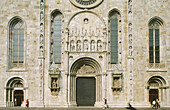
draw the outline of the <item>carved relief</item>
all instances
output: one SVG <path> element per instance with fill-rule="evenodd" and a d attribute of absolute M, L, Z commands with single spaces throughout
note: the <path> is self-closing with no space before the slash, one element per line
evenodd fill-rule
<path fill-rule="evenodd" d="M 81 51 L 81 41 L 79 39 L 77 42 L 77 51 Z"/>
<path fill-rule="evenodd" d="M 77 74 L 95 74 L 97 72 L 93 69 L 95 68 L 91 68 L 93 67 L 87 65 L 83 65 L 77 72 Z"/>
<path fill-rule="evenodd" d="M 55 67 L 57 66 L 53 63 L 50 68 L 49 71 L 49 87 L 51 90 L 51 95 L 56 96 L 58 95 L 60 87 L 59 86 L 59 81 L 60 69 L 59 71 L 58 67 Z"/>
<path fill-rule="evenodd" d="M 100 51 L 102 50 L 102 44 L 101 40 L 98 40 L 97 43 L 97 50 Z"/>
<path fill-rule="evenodd" d="M 75 45 L 73 39 L 70 44 L 70 47 L 71 51 L 75 51 Z"/>
<path fill-rule="evenodd" d="M 107 32 L 105 27 L 106 27 L 104 23 L 99 17 L 92 13 L 86 12 L 85 13 L 81 13 L 76 15 L 70 22 L 69 27 L 69 37 L 68 41 L 70 45 L 67 46 L 70 46 L 70 51 L 74 51 L 71 49 L 73 48 L 72 44 L 73 40 L 76 44 L 75 45 L 75 51 L 82 52 L 90 52 L 94 51 L 99 52 L 104 51 L 106 49 L 104 45 L 104 42 L 107 42 L 106 36 L 107 38 L 106 32 Z"/>
<path fill-rule="evenodd" d="M 121 78 L 121 74 L 113 74 L 112 77 L 113 75 L 112 79 L 113 77 L 113 83 L 112 87 L 113 91 L 121 91 L 122 89 Z"/>
<path fill-rule="evenodd" d="M 91 51 L 95 51 L 95 41 L 93 39 L 91 42 Z"/>
<path fill-rule="evenodd" d="M 84 42 L 84 51 L 88 51 L 88 41 L 86 39 Z"/>

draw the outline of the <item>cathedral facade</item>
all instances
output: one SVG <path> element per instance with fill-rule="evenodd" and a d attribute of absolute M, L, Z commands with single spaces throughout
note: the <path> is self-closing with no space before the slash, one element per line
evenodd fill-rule
<path fill-rule="evenodd" d="M 161 107 L 170 107 L 170 89 L 169 91 L 170 78 L 170 15 L 169 0 L 82 0 L 3 0 L 0 4 L 0 80 L 0 107 L 5 107 L 24 106 L 27 99 L 30 101 L 30 107 L 58 107 L 81 106 L 87 106 L 102 107 L 104 98 L 106 97 L 109 107 L 125 107 L 129 102 L 136 107 L 149 107 L 153 100 L 159 99 L 161 103 Z"/>

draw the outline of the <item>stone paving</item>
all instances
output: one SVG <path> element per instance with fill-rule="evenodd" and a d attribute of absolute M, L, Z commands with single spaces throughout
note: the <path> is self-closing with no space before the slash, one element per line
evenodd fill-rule
<path fill-rule="evenodd" d="M 74 107 L 66 108 L 33 108 L 35 107 L 27 109 L 22 107 L 9 107 L 3 108 L 5 107 L 0 107 L 0 110 L 105 110 L 103 108 L 99 108 L 89 107 L 76 107 L 72 108 Z M 162 108 L 158 109 L 146 108 L 130 108 L 132 109 L 126 108 L 110 108 L 106 110 L 170 110 L 170 108 Z"/>

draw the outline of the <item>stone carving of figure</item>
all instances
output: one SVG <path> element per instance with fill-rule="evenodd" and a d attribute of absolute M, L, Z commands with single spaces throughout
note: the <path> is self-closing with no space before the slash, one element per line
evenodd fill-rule
<path fill-rule="evenodd" d="M 94 51 L 95 51 L 95 41 L 93 39 L 91 42 L 91 50 Z"/>
<path fill-rule="evenodd" d="M 92 66 L 83 65 L 77 72 L 79 74 L 95 74 L 95 72 L 94 68 L 90 67 Z"/>
<path fill-rule="evenodd" d="M 102 44 L 100 40 L 99 40 L 97 44 L 97 50 L 100 51 L 102 50 Z"/>
<path fill-rule="evenodd" d="M 40 26 L 40 31 L 43 32 L 43 23 L 41 23 Z"/>
<path fill-rule="evenodd" d="M 40 4 L 40 9 L 43 10 L 44 6 L 44 4 L 42 0 Z"/>
<path fill-rule="evenodd" d="M 132 13 L 132 0 L 129 0 L 128 3 L 129 9 L 128 13 Z"/>
<path fill-rule="evenodd" d="M 81 51 L 81 41 L 77 41 L 77 51 Z"/>
<path fill-rule="evenodd" d="M 57 81 L 55 80 L 53 80 L 52 84 L 52 88 L 56 88 L 57 86 Z"/>
<path fill-rule="evenodd" d="M 71 41 L 71 48 L 70 46 L 72 52 L 73 50 L 74 52 L 75 48 L 74 41 Z"/>
<path fill-rule="evenodd" d="M 43 56 L 43 48 L 44 47 L 40 46 L 40 56 Z"/>
<path fill-rule="evenodd" d="M 132 32 L 132 23 L 129 23 L 128 28 L 129 28 L 129 32 Z"/>
<path fill-rule="evenodd" d="M 120 78 L 115 78 L 114 81 L 114 87 L 116 88 L 120 88 Z"/>
<path fill-rule="evenodd" d="M 41 12 L 40 15 L 40 19 L 41 21 L 44 17 L 43 12 Z"/>
<path fill-rule="evenodd" d="M 40 38 L 40 44 L 43 44 L 43 35 L 41 33 Z"/>
<path fill-rule="evenodd" d="M 88 51 L 88 41 L 86 39 L 84 42 L 84 51 Z"/>
<path fill-rule="evenodd" d="M 129 34 L 129 44 L 132 44 L 132 34 Z"/>

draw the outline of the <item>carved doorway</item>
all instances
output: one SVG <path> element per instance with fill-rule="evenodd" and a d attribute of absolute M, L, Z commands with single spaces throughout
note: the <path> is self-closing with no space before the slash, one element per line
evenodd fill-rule
<path fill-rule="evenodd" d="M 149 92 L 149 100 L 151 104 L 153 102 L 151 101 L 158 99 L 159 94 L 158 89 L 150 89 Z"/>
<path fill-rule="evenodd" d="M 94 105 L 96 101 L 96 79 L 93 77 L 78 77 L 76 81 L 76 96 L 77 106 L 94 106 Z"/>
<path fill-rule="evenodd" d="M 17 106 L 21 106 L 22 102 L 23 104 L 24 99 L 24 95 L 22 90 L 15 90 L 14 93 L 14 105 Z"/>

